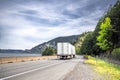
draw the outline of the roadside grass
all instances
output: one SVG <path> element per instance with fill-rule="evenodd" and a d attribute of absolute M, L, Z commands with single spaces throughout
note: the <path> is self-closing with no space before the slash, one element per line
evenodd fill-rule
<path fill-rule="evenodd" d="M 120 65 L 117 65 L 109 63 L 103 60 L 94 58 L 95 57 L 88 56 L 88 59 L 84 62 L 87 64 L 89 64 L 93 66 L 94 70 L 100 74 L 103 78 L 103 80 L 120 80 Z"/>

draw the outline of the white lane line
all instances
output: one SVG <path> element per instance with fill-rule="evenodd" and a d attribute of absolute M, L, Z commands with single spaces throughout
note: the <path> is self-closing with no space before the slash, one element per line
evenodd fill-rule
<path fill-rule="evenodd" d="M 9 79 L 10 78 L 18 76 L 31 72 L 39 70 L 44 69 L 48 67 L 49 67 L 59 64 L 63 63 L 65 62 L 61 62 L 59 63 L 50 65 L 43 67 L 42 67 L 35 69 L 23 72 L 16 74 L 6 77 L 0 79 L 1 80 Z"/>

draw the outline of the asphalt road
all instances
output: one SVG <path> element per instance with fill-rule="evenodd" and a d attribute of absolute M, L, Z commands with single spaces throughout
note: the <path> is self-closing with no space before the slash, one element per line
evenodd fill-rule
<path fill-rule="evenodd" d="M 78 58 L 67 60 L 59 60 L 55 59 L 51 60 L 44 60 L 34 61 L 24 62 L 14 63 L 4 64 L 0 64 L 0 80 L 62 80 L 67 74 L 68 73 L 80 62 L 82 63 L 84 61 L 81 56 L 76 57 Z"/>

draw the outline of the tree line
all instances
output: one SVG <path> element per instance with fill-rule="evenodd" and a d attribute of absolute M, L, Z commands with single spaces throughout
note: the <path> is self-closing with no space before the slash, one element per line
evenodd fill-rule
<path fill-rule="evenodd" d="M 120 53 L 120 0 L 118 0 L 114 6 L 113 6 L 109 9 L 108 10 L 99 20 L 96 27 L 94 31 L 89 33 L 84 40 L 81 47 L 80 48 L 79 54 L 85 54 L 94 55 L 109 54 L 116 53 Z"/>

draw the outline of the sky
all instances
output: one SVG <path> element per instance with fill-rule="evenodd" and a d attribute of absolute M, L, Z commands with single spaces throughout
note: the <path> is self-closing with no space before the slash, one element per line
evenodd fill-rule
<path fill-rule="evenodd" d="M 92 31 L 94 30 L 99 19 L 107 11 L 111 4 L 113 5 L 117 0 L 0 0 L 0 49 L 31 49 L 31 48 L 44 42 L 46 42 L 52 39 L 57 37 L 64 36 L 77 35 L 87 31 Z"/>

